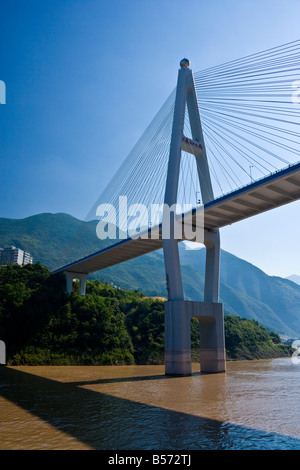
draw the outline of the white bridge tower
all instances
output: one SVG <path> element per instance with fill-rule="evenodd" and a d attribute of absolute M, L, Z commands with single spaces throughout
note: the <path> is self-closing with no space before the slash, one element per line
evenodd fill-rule
<path fill-rule="evenodd" d="M 163 239 L 163 247 L 168 295 L 168 300 L 165 304 L 165 373 L 171 375 L 191 375 L 191 318 L 196 317 L 200 324 L 200 362 L 201 372 L 209 372 L 213 373 L 225 371 L 225 351 L 223 306 L 219 301 L 220 247 L 219 230 L 210 231 L 204 229 L 204 244 L 206 248 L 206 256 L 204 302 L 186 301 L 184 296 L 177 239 L 174 234 L 175 214 L 170 223 L 170 239 Z M 181 154 L 182 150 L 191 153 L 196 159 L 197 169 L 203 204 L 211 202 L 214 198 L 197 100 L 193 76 L 188 59 L 183 59 L 180 63 L 178 77 L 168 169 L 164 204 L 170 207 L 177 203 L 177 199 Z M 188 113 L 192 135 L 192 139 L 188 139 L 183 135 L 186 105 Z"/>

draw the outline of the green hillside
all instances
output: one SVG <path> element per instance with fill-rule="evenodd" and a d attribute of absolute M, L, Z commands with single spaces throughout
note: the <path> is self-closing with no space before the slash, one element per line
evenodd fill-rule
<path fill-rule="evenodd" d="M 289 337 L 300 337 L 300 286 L 290 280 L 266 275 L 263 271 L 249 263 L 229 253 L 221 250 L 220 300 L 224 305 L 225 312 L 233 315 L 256 320 L 270 330 Z M 84 222 L 66 214 L 41 214 L 23 219 L 0 219 L 0 246 L 11 244 L 29 251 L 33 256 L 34 262 L 38 261 L 52 269 L 63 265 L 73 260 L 103 248 L 108 242 L 98 240 L 95 231 L 95 222 Z M 111 283 L 123 289 L 143 291 L 147 296 L 156 296 L 167 297 L 166 288 L 163 255 L 161 250 L 92 274 L 89 278 Z M 183 242 L 180 247 L 183 281 L 186 299 L 203 300 L 205 249 L 195 250 L 188 250 Z"/>
<path fill-rule="evenodd" d="M 165 347 L 164 328 L 164 301 L 149 298 L 136 291 L 125 291 L 97 281 L 87 281 L 87 295 L 81 296 L 76 283 L 71 294 L 66 293 L 63 273 L 52 275 L 46 267 L 38 263 L 23 267 L 16 265 L 0 266 L 0 338 L 6 343 L 7 361 L 9 365 L 26 364 L 30 365 L 95 364 L 163 364 Z M 256 321 L 225 315 L 225 337 L 226 357 L 231 360 L 272 358 L 292 355 L 293 351 L 290 346 L 280 344 L 280 339 L 278 335 L 270 333 Z M 192 355 L 194 362 L 199 362 L 199 320 L 193 319 L 191 325 L 191 337 Z"/>
<path fill-rule="evenodd" d="M 101 250 L 107 243 L 96 238 L 95 222 L 83 222 L 67 214 L 60 213 L 56 214 L 45 213 L 36 215 L 22 219 L 14 219 L 0 218 L 0 246 L 12 245 L 30 252 L 35 262 L 39 261 L 51 269 L 61 266 L 74 259 L 77 259 L 86 254 Z"/>

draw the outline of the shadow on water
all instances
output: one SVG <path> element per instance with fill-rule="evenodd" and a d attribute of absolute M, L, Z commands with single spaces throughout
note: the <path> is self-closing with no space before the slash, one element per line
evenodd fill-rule
<path fill-rule="evenodd" d="M 159 375 L 148 375 L 150 376 L 146 376 L 124 377 L 114 378 L 104 379 L 100 379 L 93 381 L 72 382 L 71 384 L 75 386 L 80 386 L 96 384 L 108 384 L 112 383 L 133 382 L 160 380 L 162 379 L 165 380 L 172 379 L 177 376 Z M 193 373 L 192 376 L 204 375 L 199 372 L 200 373 Z"/>
<path fill-rule="evenodd" d="M 190 415 L 140 403 L 98 392 L 77 387 L 78 383 L 63 383 L 34 375 L 7 367 L 2 367 L 0 371 L 1 384 L 0 393 L 3 397 L 53 426 L 61 431 L 94 449 L 105 450 L 167 450 L 221 450 L 230 449 L 245 450 L 300 449 L 300 440 L 286 436 L 259 431 L 248 428 Z M 150 380 L 150 377 L 134 377 L 124 380 Z M 163 376 L 151 376 L 151 381 L 155 378 L 159 379 Z M 112 381 L 108 379 L 97 383 L 108 383 Z M 113 383 L 119 379 L 112 379 Z"/>

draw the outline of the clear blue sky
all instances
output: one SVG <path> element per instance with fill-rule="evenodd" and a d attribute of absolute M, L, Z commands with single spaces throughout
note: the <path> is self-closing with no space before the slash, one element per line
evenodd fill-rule
<path fill-rule="evenodd" d="M 178 65 L 184 55 L 190 59 L 193 72 L 291 41 L 299 39 L 300 1 L 294 0 L 126 0 L 2 0 L 0 6 L 0 80 L 5 81 L 7 89 L 6 104 L 0 106 L 1 199 L 0 217 L 21 218 L 43 212 L 65 212 L 83 220 L 101 192 L 176 84 Z M 284 276 L 295 273 L 300 275 L 300 226 L 299 215 L 300 203 L 297 202 L 221 230 L 222 248 L 253 263 L 269 274 Z"/>

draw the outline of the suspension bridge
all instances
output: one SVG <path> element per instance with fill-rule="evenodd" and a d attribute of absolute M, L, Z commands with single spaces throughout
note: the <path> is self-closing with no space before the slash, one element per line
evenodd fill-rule
<path fill-rule="evenodd" d="M 85 295 L 85 283 L 89 274 L 162 248 L 164 254 L 168 299 L 165 303 L 165 374 L 191 374 L 191 345 L 190 322 L 192 317 L 198 318 L 200 334 L 200 363 L 202 372 L 225 372 L 225 358 L 223 307 L 219 300 L 220 246 L 220 228 L 300 199 L 300 105 L 295 98 L 295 90 L 300 78 L 300 40 L 239 59 L 193 74 L 188 59 L 181 60 L 178 74 L 177 85 L 91 209 L 87 219 L 98 219 L 105 245 L 98 246 L 100 250 L 91 252 L 89 240 L 83 240 L 83 251 L 71 262 L 56 269 L 53 273 L 62 272 L 66 275 L 66 291 L 71 293 L 73 278 L 80 279 L 81 293 Z M 206 247 L 204 302 L 185 301 L 181 275 L 178 242 L 188 240 L 201 241 Z M 153 206 L 162 208 L 154 217 L 150 216 Z M 168 221 L 167 233 L 164 227 Z"/>

